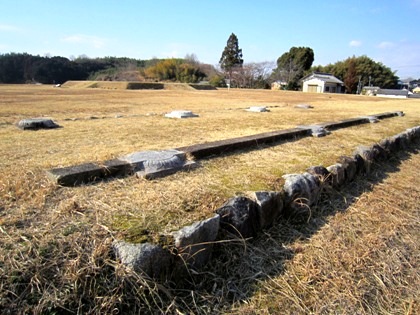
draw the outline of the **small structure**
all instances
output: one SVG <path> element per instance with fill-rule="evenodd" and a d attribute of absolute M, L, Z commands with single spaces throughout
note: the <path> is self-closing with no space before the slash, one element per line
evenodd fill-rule
<path fill-rule="evenodd" d="M 420 94 L 420 87 L 419 86 L 415 88 L 411 91 L 415 94 Z"/>
<path fill-rule="evenodd" d="M 271 84 L 271 90 L 284 90 L 287 85 L 287 82 L 283 81 L 276 81 Z"/>
<path fill-rule="evenodd" d="M 318 93 L 343 93 L 343 82 L 331 74 L 315 72 L 301 79 L 303 83 L 303 92 Z"/>
<path fill-rule="evenodd" d="M 376 86 L 364 86 L 362 89 L 361 93 L 362 95 L 371 96 L 376 96 L 378 90 L 380 90 L 380 87 Z"/>
<path fill-rule="evenodd" d="M 198 117 L 198 115 L 197 114 L 193 114 L 192 111 L 182 110 L 176 110 L 174 111 L 170 112 L 172 113 L 165 114 L 165 117 L 172 118 L 185 118 Z"/>
<path fill-rule="evenodd" d="M 402 89 L 404 90 L 392 89 L 379 89 L 376 94 L 376 96 L 382 97 L 395 98 L 407 98 L 408 96 L 408 90 Z"/>

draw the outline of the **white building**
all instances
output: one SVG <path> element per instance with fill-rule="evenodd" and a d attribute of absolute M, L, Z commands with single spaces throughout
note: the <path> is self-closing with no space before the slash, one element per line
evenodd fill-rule
<path fill-rule="evenodd" d="M 331 74 L 325 73 L 319 73 L 315 72 L 307 76 L 302 79 L 303 85 L 303 92 L 320 93 L 343 93 L 344 91 L 343 85 L 344 83 L 340 80 Z"/>

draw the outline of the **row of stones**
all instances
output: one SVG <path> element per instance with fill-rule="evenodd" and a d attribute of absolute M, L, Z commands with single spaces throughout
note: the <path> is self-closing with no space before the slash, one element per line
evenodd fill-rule
<path fill-rule="evenodd" d="M 352 156 L 344 156 L 339 158 L 338 163 L 327 167 L 319 166 L 310 167 L 305 173 L 284 175 L 285 183 L 282 191 L 264 191 L 254 192 L 246 196 L 233 197 L 217 210 L 215 215 L 208 219 L 194 223 L 171 234 L 169 238 L 174 242 L 165 248 L 160 245 L 148 243 L 134 244 L 119 240 L 113 243 L 113 250 L 122 263 L 138 272 L 154 277 L 166 276 L 169 271 L 180 271 L 186 267 L 198 269 L 211 260 L 213 243 L 230 238 L 247 238 L 255 236 L 262 230 L 268 228 L 280 220 L 291 216 L 299 218 L 307 218 L 310 213 L 310 207 L 316 203 L 322 191 L 328 193 L 328 189 L 337 189 L 355 179 L 358 174 L 369 174 L 372 163 L 386 160 L 395 152 L 406 149 L 413 143 L 417 143 L 420 139 L 420 125 L 399 134 L 381 141 L 371 146 L 361 146 L 357 148 Z"/>
<path fill-rule="evenodd" d="M 296 139 L 308 136 L 320 137 L 329 133 L 329 130 L 333 130 L 366 123 L 372 123 L 376 122 L 380 119 L 405 115 L 400 111 L 361 117 L 334 122 L 330 122 L 306 126 L 299 126 L 295 128 L 218 141 L 195 145 L 174 149 L 162 151 L 150 151 L 138 152 L 112 160 L 106 161 L 100 165 L 93 163 L 86 163 L 74 166 L 53 169 L 47 170 L 48 177 L 57 184 L 65 186 L 73 186 L 91 182 L 96 180 L 105 178 L 130 175 L 134 173 L 141 177 L 150 179 L 169 175 L 180 170 L 188 170 L 198 165 L 195 163 L 186 159 L 187 153 L 197 159 L 225 153 L 235 150 L 253 147 L 264 144 L 287 140 Z"/>

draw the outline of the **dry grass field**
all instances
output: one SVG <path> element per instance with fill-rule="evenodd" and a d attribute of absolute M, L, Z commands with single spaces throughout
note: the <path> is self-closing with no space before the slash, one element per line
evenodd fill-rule
<path fill-rule="evenodd" d="M 219 90 L 215 91 L 147 90 L 100 89 L 71 87 L 0 85 L 0 272 L 0 313 L 25 313 L 54 314 L 147 312 L 156 313 L 229 313 L 270 314 L 289 309 L 286 313 L 413 314 L 419 306 L 415 299 L 419 282 L 418 266 L 419 250 L 419 181 L 417 176 L 419 161 L 416 149 L 394 161 L 386 173 L 380 170 L 322 204 L 318 205 L 320 214 L 304 225 L 289 223 L 277 226 L 249 244 L 232 245 L 229 258 L 222 252 L 214 264 L 190 284 L 182 288 L 143 279 L 120 267 L 108 250 L 113 239 L 122 238 L 133 241 L 152 239 L 208 216 L 231 196 L 257 190 L 280 190 L 282 174 L 302 172 L 310 165 L 332 165 L 339 156 L 349 154 L 359 145 L 368 145 L 420 124 L 420 99 L 386 99 L 357 96 L 257 90 Z M 407 116 L 386 119 L 376 124 L 369 124 L 338 130 L 324 138 L 306 138 L 273 146 L 265 146 L 200 161 L 200 168 L 151 181 L 132 177 L 122 178 L 76 187 L 60 187 L 50 182 L 45 176 L 45 169 L 91 162 L 100 162 L 138 151 L 166 149 L 311 124 L 386 112 L 403 110 Z M 52 117 L 62 128 L 51 130 L 23 131 L 14 126 L 21 118 Z M 180 120 L 164 118 L 163 114 L 177 109 L 191 110 L 200 117 Z M 251 106 L 268 106 L 269 113 L 253 113 L 243 110 Z M 296 104 L 312 104 L 312 110 L 296 109 Z"/>

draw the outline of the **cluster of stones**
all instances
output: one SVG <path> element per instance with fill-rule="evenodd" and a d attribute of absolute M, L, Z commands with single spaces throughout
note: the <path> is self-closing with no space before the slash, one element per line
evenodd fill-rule
<path fill-rule="evenodd" d="M 59 185 L 68 186 L 73 186 L 91 182 L 110 177 L 120 177 L 135 174 L 140 177 L 151 179 L 169 175 L 181 170 L 188 170 L 198 165 L 195 162 L 186 160 L 186 156 L 190 155 L 196 159 L 219 155 L 241 149 L 247 149 L 264 144 L 269 144 L 274 142 L 296 140 L 305 136 L 321 137 L 329 134 L 331 130 L 362 124 L 373 122 L 379 119 L 405 115 L 402 112 L 389 112 L 375 115 L 305 126 L 253 135 L 236 138 L 204 143 L 185 147 L 160 151 L 146 151 L 138 152 L 115 159 L 106 161 L 101 164 L 91 163 L 86 163 L 79 165 L 55 169 L 47 170 L 48 177 Z M 189 111 L 175 111 L 166 116 L 173 118 L 182 118 L 197 116 Z"/>
<path fill-rule="evenodd" d="M 210 261 L 214 242 L 230 238 L 247 238 L 256 236 L 261 230 L 268 228 L 283 218 L 292 217 L 308 219 L 312 207 L 320 197 L 321 192 L 327 192 L 331 188 L 338 189 L 342 186 L 354 180 L 358 174 L 369 174 L 372 163 L 385 160 L 395 152 L 408 148 L 411 143 L 418 143 L 420 139 L 420 125 L 399 134 L 381 141 L 371 146 L 361 146 L 356 149 L 352 156 L 341 156 L 336 164 L 327 167 L 321 166 L 310 167 L 307 171 L 301 174 L 292 174 L 284 175 L 285 183 L 282 191 L 262 191 L 250 193 L 246 196 L 233 197 L 217 210 L 215 215 L 208 219 L 194 223 L 175 232 L 168 238 L 173 240 L 172 244 L 164 246 L 149 243 L 135 244 L 119 241 L 113 242 L 113 249 L 122 263 L 140 273 L 146 274 L 152 277 L 164 277 L 168 271 L 180 270 L 186 267 L 198 269 Z"/>
<path fill-rule="evenodd" d="M 75 166 L 51 169 L 47 171 L 47 176 L 56 183 L 63 186 L 73 186 L 95 181 L 101 179 L 109 177 L 116 177 L 130 175 L 134 174 L 138 177 L 149 179 L 157 178 L 169 175 L 182 170 L 189 170 L 197 166 L 196 162 L 187 159 L 186 153 L 174 149 L 169 150 L 155 151 L 145 151 L 137 152 L 111 160 L 105 161 L 101 165 L 94 163 L 87 163 Z"/>

